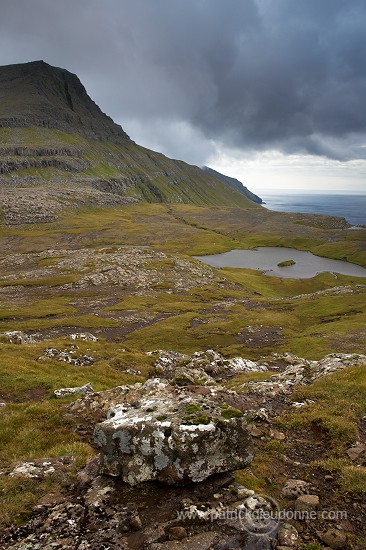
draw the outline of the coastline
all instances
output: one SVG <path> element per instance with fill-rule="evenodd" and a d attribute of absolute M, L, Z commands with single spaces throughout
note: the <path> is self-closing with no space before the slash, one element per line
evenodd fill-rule
<path fill-rule="evenodd" d="M 357 226 L 366 224 L 366 194 L 362 194 L 354 195 L 350 194 L 304 193 L 289 193 L 284 190 L 280 192 L 273 193 L 269 192 L 262 192 L 263 206 L 269 210 L 275 211 L 292 212 L 300 212 L 314 214 L 319 214 L 344 217 L 351 224 Z"/>

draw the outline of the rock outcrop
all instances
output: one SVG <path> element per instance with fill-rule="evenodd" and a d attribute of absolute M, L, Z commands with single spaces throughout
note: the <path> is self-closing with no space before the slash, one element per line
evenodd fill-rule
<path fill-rule="evenodd" d="M 209 385 L 215 382 L 218 377 L 227 377 L 235 374 L 247 372 L 265 372 L 268 370 L 266 365 L 240 357 L 231 358 L 229 359 L 225 358 L 219 353 L 212 349 L 210 350 L 196 352 L 191 355 L 171 351 L 159 350 L 148 352 L 146 353 L 157 358 L 154 365 L 157 374 L 172 381 L 176 385 L 183 386 L 191 384 L 196 385 Z"/>
<path fill-rule="evenodd" d="M 66 396 L 78 394 L 85 395 L 93 394 L 94 392 L 92 385 L 89 383 L 79 387 L 75 387 L 61 388 L 54 391 L 54 396 L 57 398 L 62 398 Z"/>
<path fill-rule="evenodd" d="M 305 360 L 287 352 L 283 357 L 290 365 L 290 366 L 278 374 L 271 376 L 268 380 L 259 382 L 249 382 L 244 385 L 251 392 L 261 394 L 267 396 L 290 393 L 294 386 L 301 384 L 308 384 L 322 377 L 351 366 L 366 365 L 366 356 L 361 354 L 339 354 L 335 353 L 327 355 L 322 359 L 318 361 Z M 294 403 L 295 406 L 301 406 L 301 403 Z"/>
<path fill-rule="evenodd" d="M 145 383 L 139 390 L 140 399 L 133 403 L 123 403 L 110 409 L 106 420 L 95 427 L 94 439 L 101 452 L 101 472 L 116 476 L 121 476 L 125 482 L 131 485 L 154 479 L 170 484 L 177 484 L 185 482 L 199 482 L 214 474 L 243 468 L 251 461 L 250 438 L 243 413 L 228 406 L 219 405 L 205 398 L 194 396 L 186 392 L 176 392 L 173 387 L 159 379 L 152 379 Z"/>
<path fill-rule="evenodd" d="M 55 476 L 60 475 L 63 471 L 68 470 L 74 466 L 76 460 L 71 456 L 65 456 L 57 458 L 48 458 L 22 462 L 16 465 L 16 466 L 10 474 L 10 477 L 16 477 L 20 478 L 42 480 L 48 476 Z"/>
<path fill-rule="evenodd" d="M 77 345 L 73 344 L 61 350 L 54 348 L 47 348 L 44 350 L 44 354 L 36 359 L 39 361 L 47 361 L 53 359 L 65 362 L 70 364 L 74 366 L 87 366 L 93 364 L 95 359 L 92 356 L 79 352 L 79 348 Z"/>

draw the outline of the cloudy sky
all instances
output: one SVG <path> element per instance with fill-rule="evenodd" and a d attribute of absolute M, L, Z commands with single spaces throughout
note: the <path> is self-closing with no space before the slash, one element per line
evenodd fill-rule
<path fill-rule="evenodd" d="M 366 192 L 366 0 L 4 0 L 0 0 L 0 65 L 40 59 L 78 74 L 90 95 L 138 143 L 191 163 L 210 166 L 229 175 L 239 178 L 253 191 L 288 188 L 297 189 Z"/>

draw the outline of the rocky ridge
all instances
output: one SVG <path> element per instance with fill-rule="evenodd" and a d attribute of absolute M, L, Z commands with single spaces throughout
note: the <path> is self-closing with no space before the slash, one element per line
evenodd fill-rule
<path fill-rule="evenodd" d="M 97 286 L 110 284 L 126 288 L 130 286 L 147 291 L 167 279 L 171 282 L 173 288 L 184 290 L 197 287 L 202 280 L 213 281 L 217 278 L 212 268 L 193 259 L 176 257 L 145 246 L 136 246 L 118 245 L 111 248 L 105 246 L 98 249 L 81 248 L 77 250 L 65 249 L 50 249 L 39 253 L 19 254 L 10 254 L 0 260 L 0 266 L 3 272 L 2 281 L 7 282 L 15 281 L 17 286 L 24 280 L 31 279 L 36 281 L 46 277 L 51 277 L 60 272 L 71 272 L 79 274 L 74 282 L 63 285 L 64 289 L 92 288 Z M 154 263 L 165 262 L 172 262 L 168 269 L 163 272 L 154 267 Z M 41 260 L 53 259 L 56 261 L 47 266 L 40 265 Z M 16 269 L 21 266 L 25 268 L 20 277 Z"/>
<path fill-rule="evenodd" d="M 50 185 L 46 187 L 36 186 L 25 187 L 21 184 L 10 188 L 0 186 L 0 201 L 3 207 L 0 214 L 2 222 L 7 225 L 29 224 L 40 223 L 47 223 L 55 221 L 60 215 L 65 208 L 72 210 L 85 207 L 102 206 L 108 207 L 127 206 L 138 201 L 131 197 L 125 197 L 109 193 L 101 192 L 88 186 L 80 186 L 76 189 L 68 185 L 64 185 L 60 188 Z"/>

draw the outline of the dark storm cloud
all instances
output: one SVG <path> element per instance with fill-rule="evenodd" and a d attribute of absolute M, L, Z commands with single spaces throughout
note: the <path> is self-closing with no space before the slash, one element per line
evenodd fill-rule
<path fill-rule="evenodd" d="M 145 133 L 161 132 L 162 141 L 171 140 L 174 152 L 174 133 L 184 126 L 192 150 L 196 142 L 198 154 L 207 154 L 205 139 L 243 150 L 277 149 L 286 153 L 306 153 L 344 160 L 364 157 L 366 137 L 366 2 L 359 0 L 106 0 L 64 0 L 60 2 L 45 0 L 2 0 L 0 26 L 0 63 L 7 64 L 42 58 L 52 64 L 62 66 L 78 74 L 95 100 L 118 122 L 130 121 L 131 127 L 142 127 Z"/>

